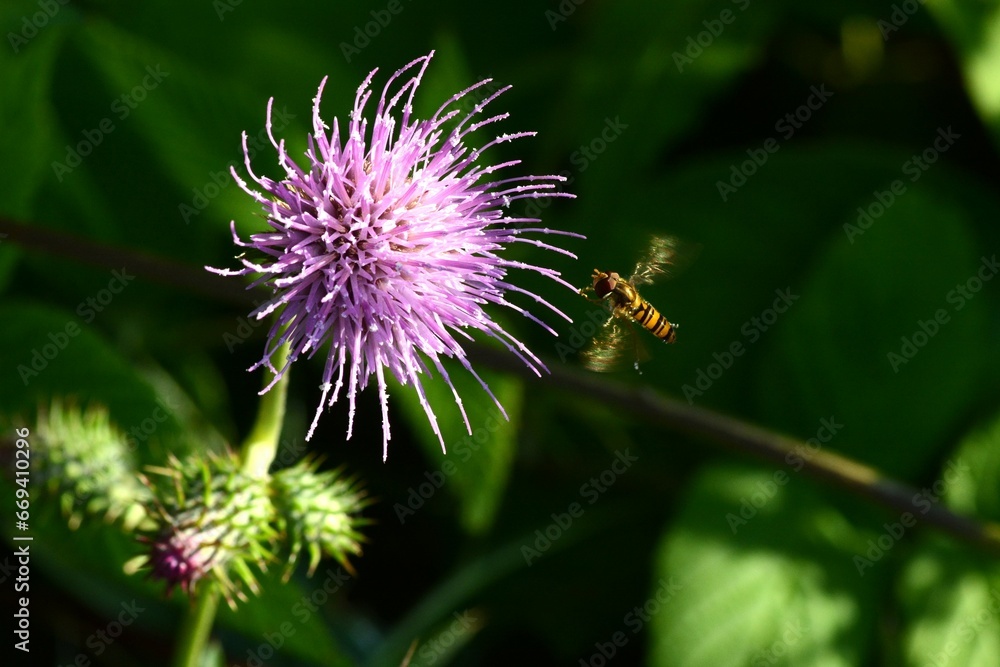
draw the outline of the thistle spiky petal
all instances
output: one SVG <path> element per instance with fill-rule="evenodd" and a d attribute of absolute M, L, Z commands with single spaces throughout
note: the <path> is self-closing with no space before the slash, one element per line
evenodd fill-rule
<path fill-rule="evenodd" d="M 276 374 L 271 388 L 297 358 L 314 356 L 323 345 L 330 344 L 323 370 L 320 401 L 306 439 L 311 438 L 322 412 L 345 392 L 349 404 L 347 438 L 352 434 L 357 393 L 375 376 L 382 406 L 383 460 L 390 440 L 387 374 L 414 387 L 430 423 L 444 450 L 444 441 L 419 376 L 436 370 L 449 386 L 471 434 L 463 403 L 441 361 L 453 357 L 503 409 L 468 360 L 463 345 L 474 330 L 496 339 L 538 375 L 546 366 L 524 343 L 499 324 L 484 306 L 491 304 L 517 312 L 555 335 L 555 331 L 509 297 L 516 293 L 566 319 L 571 319 L 540 296 L 514 284 L 507 276 L 513 269 L 538 273 L 575 292 L 556 270 L 507 258 L 504 251 L 516 244 L 527 244 L 573 257 L 572 253 L 532 237 L 536 234 L 580 236 L 536 226 L 538 219 L 511 211 L 517 200 L 571 196 L 558 190 L 562 175 L 507 175 L 521 161 L 485 162 L 482 154 L 491 147 L 529 136 L 534 132 L 500 133 L 484 143 L 473 138 L 477 131 L 507 118 L 506 112 L 483 116 L 486 108 L 510 87 L 488 89 L 489 78 L 453 95 L 428 120 L 414 117 L 413 99 L 433 54 L 428 54 L 400 69 L 386 82 L 371 120 L 366 115 L 375 70 L 360 84 L 348 122 L 327 124 L 319 113 L 325 78 L 314 100 L 312 126 L 304 161 L 295 162 L 272 132 L 271 102 L 268 106 L 266 129 L 285 177 L 279 181 L 253 173 L 246 133 L 243 137 L 246 169 L 256 188 L 232 170 L 236 183 L 261 206 L 270 230 L 241 241 L 232 224 L 235 245 L 249 249 L 239 270 L 207 268 L 223 275 L 255 276 L 252 286 L 267 285 L 275 295 L 251 314 L 259 320 L 276 313 L 262 359 L 249 370 L 265 366 Z M 285 341 L 291 345 L 288 362 L 274 369 L 271 358 Z"/>

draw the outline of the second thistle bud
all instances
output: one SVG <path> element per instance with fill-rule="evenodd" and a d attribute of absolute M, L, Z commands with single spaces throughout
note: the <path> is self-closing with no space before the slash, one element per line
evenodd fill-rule
<path fill-rule="evenodd" d="M 143 504 L 149 497 L 148 491 L 135 477 L 135 462 L 124 435 L 111 423 L 107 409 L 94 405 L 85 410 L 55 400 L 49 409 L 42 412 L 38 420 L 38 445 L 39 455 L 34 472 L 44 482 L 46 490 L 57 498 L 61 510 L 67 518 L 71 529 L 76 529 L 87 516 L 101 516 L 111 522 L 120 520 L 123 528 L 129 532 L 142 522 L 146 515 Z"/>
<path fill-rule="evenodd" d="M 291 573 L 301 552 L 308 553 L 310 575 L 324 556 L 334 557 L 350 570 L 348 556 L 360 554 L 363 537 L 356 529 L 366 522 L 356 515 L 367 503 L 355 480 L 343 477 L 339 471 L 318 472 L 318 462 L 308 460 L 264 478 L 245 474 L 236 455 L 229 454 L 182 462 L 174 461 L 171 469 L 155 469 L 168 483 L 148 484 L 157 490 L 158 502 L 153 514 L 159 526 L 152 537 L 146 538 L 150 548 L 141 560 L 151 568 L 151 577 L 165 580 L 169 591 L 177 586 L 191 594 L 202 579 L 216 580 L 230 605 L 235 606 L 235 598 L 246 599 L 244 591 L 260 592 L 254 570 L 262 571 L 280 557 L 288 558 L 286 575 Z M 138 559 L 129 569 L 141 565 Z"/>
<path fill-rule="evenodd" d="M 276 519 L 274 507 L 269 496 L 269 480 L 251 477 L 243 473 L 235 456 L 229 454 L 179 463 L 172 470 L 156 469 L 174 480 L 173 491 L 161 495 L 158 510 L 159 532 L 149 540 L 151 548 L 147 558 L 152 577 L 164 579 L 170 588 L 178 586 L 190 593 L 201 579 L 209 575 L 218 582 L 230 605 L 234 605 L 233 596 L 244 599 L 243 587 L 257 593 L 258 585 L 251 565 L 262 571 L 273 557 L 273 546 L 278 535 L 274 527 Z"/>
<path fill-rule="evenodd" d="M 309 573 L 312 574 L 323 556 L 330 556 L 336 559 L 350 571 L 348 555 L 360 555 L 363 537 L 356 529 L 365 522 L 355 515 L 367 504 L 364 492 L 359 489 L 355 480 L 343 477 L 339 470 L 318 472 L 318 461 L 304 461 L 295 466 L 276 473 L 273 479 L 274 498 L 286 536 L 289 552 L 288 573 L 292 571 L 299 554 L 304 549 L 309 553 Z"/>

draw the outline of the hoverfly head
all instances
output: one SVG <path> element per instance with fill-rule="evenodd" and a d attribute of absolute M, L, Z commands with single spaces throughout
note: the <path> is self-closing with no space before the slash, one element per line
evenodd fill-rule
<path fill-rule="evenodd" d="M 593 284 L 594 292 L 598 298 L 604 298 L 613 292 L 620 278 L 619 274 L 615 272 L 607 273 L 595 269 L 593 276 L 594 281 Z"/>

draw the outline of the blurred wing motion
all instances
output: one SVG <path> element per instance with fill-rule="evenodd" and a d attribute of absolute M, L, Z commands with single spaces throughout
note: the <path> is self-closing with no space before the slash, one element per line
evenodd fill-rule
<path fill-rule="evenodd" d="M 600 330 L 584 351 L 579 354 L 585 368 L 602 373 L 621 370 L 632 360 L 628 353 L 630 341 L 633 349 L 637 351 L 642 347 L 639 337 L 635 335 L 635 331 L 628 323 L 619 321 L 613 315 Z M 646 354 L 644 349 L 641 354 Z"/>
<path fill-rule="evenodd" d="M 638 292 L 637 286 L 650 284 L 662 277 L 670 277 L 693 260 L 699 248 L 681 242 L 674 237 L 653 236 L 644 255 L 636 265 L 631 276 L 624 280 L 617 273 L 594 270 L 591 285 L 580 290 L 581 295 L 595 294 L 596 298 L 587 298 L 606 307 L 611 317 L 581 356 L 584 366 L 590 370 L 605 372 L 620 368 L 629 357 L 633 358 L 637 371 L 639 362 L 649 357 L 634 329 L 633 322 L 639 324 L 666 343 L 675 343 L 677 325 L 669 321 Z"/>
<path fill-rule="evenodd" d="M 638 371 L 638 362 L 647 360 L 650 355 L 631 324 L 620 320 L 612 316 L 581 354 L 581 359 L 584 366 L 590 370 L 598 372 L 609 372 L 623 369 L 630 363 L 634 364 Z"/>
<path fill-rule="evenodd" d="M 626 281 L 634 286 L 650 284 L 664 277 L 669 278 L 675 276 L 692 263 L 700 251 L 700 246 L 685 243 L 674 237 L 666 236 L 652 236 L 647 251 L 636 265 L 631 276 Z"/>

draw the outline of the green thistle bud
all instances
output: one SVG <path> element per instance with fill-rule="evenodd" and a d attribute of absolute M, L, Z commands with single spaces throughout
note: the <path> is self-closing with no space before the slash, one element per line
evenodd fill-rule
<path fill-rule="evenodd" d="M 154 538 L 147 539 L 151 548 L 145 559 L 151 568 L 151 577 L 166 580 L 169 592 L 178 585 L 188 593 L 193 592 L 199 581 L 208 575 L 217 581 L 230 606 L 235 607 L 234 596 L 245 601 L 244 586 L 257 594 L 259 587 L 251 565 L 262 571 L 273 558 L 273 547 L 278 536 L 274 508 L 269 496 L 269 480 L 251 477 L 241 471 L 241 464 L 234 454 L 226 454 L 181 462 L 174 460 L 170 469 L 152 469 L 173 481 L 172 489 L 157 487 L 157 530 Z"/>
<path fill-rule="evenodd" d="M 274 500 L 290 552 L 287 575 L 292 571 L 301 551 L 306 550 L 309 556 L 309 574 L 313 574 L 322 556 L 334 557 L 349 571 L 354 572 L 348 560 L 349 554 L 360 555 L 363 537 L 356 529 L 368 522 L 356 515 L 368 502 L 356 479 L 343 477 L 342 469 L 317 473 L 319 462 L 315 460 L 304 460 L 292 467 L 280 471 L 273 476 Z"/>
<path fill-rule="evenodd" d="M 40 411 L 38 422 L 38 457 L 35 470 L 48 492 L 58 497 L 59 506 L 74 531 L 87 516 L 103 516 L 109 523 L 120 519 L 125 530 L 132 531 L 146 516 L 144 504 L 149 498 L 148 490 L 140 483 L 136 475 L 136 464 L 125 435 L 113 427 L 106 408 L 91 405 L 84 413 L 76 405 L 64 408 L 60 401 L 54 399 L 50 411 Z"/>

